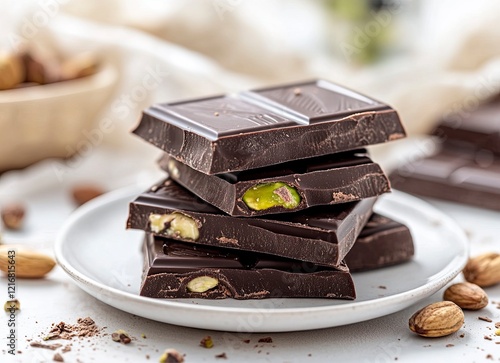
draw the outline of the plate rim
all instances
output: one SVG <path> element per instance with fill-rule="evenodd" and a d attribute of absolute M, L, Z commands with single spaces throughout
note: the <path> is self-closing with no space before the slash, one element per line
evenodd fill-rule
<path fill-rule="evenodd" d="M 155 299 L 141 296 L 109 286 L 82 273 L 67 260 L 63 252 L 63 247 L 68 239 L 67 236 L 77 221 L 88 214 L 107 205 L 120 200 L 130 199 L 130 201 L 143 190 L 136 185 L 115 190 L 98 197 L 75 210 L 64 223 L 55 240 L 54 249 L 56 259 L 59 265 L 84 291 L 99 300 L 120 310 L 124 310 L 108 303 L 105 299 L 89 292 L 81 284 L 88 288 L 94 288 L 116 296 L 116 298 L 131 299 L 135 302 L 163 308 L 172 308 L 207 313 L 222 313 L 234 315 L 250 314 L 264 311 L 275 316 L 283 316 L 292 314 L 341 313 L 354 310 L 364 310 L 376 303 L 380 308 L 409 302 L 416 303 L 422 299 L 429 296 L 457 276 L 466 264 L 469 253 L 469 245 L 465 233 L 456 223 L 453 219 L 432 205 L 420 199 L 405 193 L 393 190 L 390 194 L 379 197 L 411 200 L 422 209 L 432 210 L 434 214 L 438 214 L 445 224 L 456 226 L 457 248 L 464 253 L 458 254 L 441 270 L 432 276 L 433 280 L 415 288 L 395 294 L 370 300 L 348 302 L 343 304 L 307 307 L 299 307 L 272 309 L 226 306 L 214 306 L 175 301 L 164 299 Z M 405 308 L 405 307 L 394 309 L 390 312 L 373 316 L 367 319 L 356 320 L 343 324 L 327 325 L 333 327 L 368 320 L 387 315 Z M 293 331 L 291 330 L 273 330 L 277 331 Z"/>

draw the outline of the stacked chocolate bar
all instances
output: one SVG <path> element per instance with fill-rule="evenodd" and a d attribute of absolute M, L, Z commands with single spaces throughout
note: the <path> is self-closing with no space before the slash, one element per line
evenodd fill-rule
<path fill-rule="evenodd" d="M 496 210 L 500 210 L 500 97 L 480 106 L 475 110 L 453 114 L 443 119 L 433 133 L 437 137 L 438 151 L 432 155 L 411 161 L 401 166 L 392 173 L 390 177 L 394 187 L 413 194 L 447 200 Z"/>
<path fill-rule="evenodd" d="M 390 190 L 389 181 L 379 166 L 370 159 L 363 146 L 402 138 L 405 134 L 396 112 L 386 105 L 327 81 L 313 81 L 231 95 L 157 105 L 147 109 L 134 133 L 166 152 L 158 163 L 170 176 L 142 194 L 131 203 L 127 227 L 147 231 L 144 246 L 145 261 L 141 295 L 162 298 L 216 298 L 257 299 L 271 297 L 317 297 L 355 299 L 355 289 L 348 265 L 354 270 L 365 270 L 406 261 L 414 254 L 411 236 L 406 226 L 371 212 L 377 196 Z"/>

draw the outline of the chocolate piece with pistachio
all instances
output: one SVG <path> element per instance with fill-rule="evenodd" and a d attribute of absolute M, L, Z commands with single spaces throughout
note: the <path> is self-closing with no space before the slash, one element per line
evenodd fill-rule
<path fill-rule="evenodd" d="M 391 190 L 388 179 L 378 164 L 374 163 L 368 156 L 365 149 L 288 162 L 283 164 L 245 171 L 211 175 L 203 174 L 165 154 L 159 162 L 160 166 L 169 173 L 170 177 L 202 199 L 233 216 L 249 217 L 268 214 L 285 213 L 306 209 L 312 206 L 345 203 L 377 196 Z"/>
<path fill-rule="evenodd" d="M 197 197 L 170 179 L 166 179 L 142 194 L 130 204 L 129 216 L 127 224 L 128 228 L 140 229 L 164 237 L 187 242 L 268 254 L 305 261 L 320 265 L 335 267 L 339 265 L 352 246 L 371 214 L 376 198 L 369 198 L 354 202 L 332 205 L 312 207 L 296 213 L 278 214 L 269 217 L 265 216 L 250 218 L 235 218 L 228 215 Z M 173 221 L 177 221 L 174 229 Z"/>
<path fill-rule="evenodd" d="M 311 297 L 350 299 L 355 299 L 355 291 L 352 278 L 346 266 L 341 265 L 336 269 L 319 266 L 310 263 L 262 254 L 184 243 L 147 234 L 144 242 L 145 265 L 140 295 L 159 298 L 197 298 L 220 299 L 226 298 L 243 299 L 260 299 L 274 297 Z"/>

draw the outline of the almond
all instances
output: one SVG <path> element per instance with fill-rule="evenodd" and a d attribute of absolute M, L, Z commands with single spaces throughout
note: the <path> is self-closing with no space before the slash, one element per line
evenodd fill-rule
<path fill-rule="evenodd" d="M 491 252 L 474 257 L 469 260 L 463 271 L 464 276 L 467 281 L 475 284 L 481 287 L 488 287 L 500 283 L 500 254 Z"/>
<path fill-rule="evenodd" d="M 47 255 L 35 251 L 25 246 L 7 245 L 0 245 L 0 270 L 7 274 L 15 272 L 15 276 L 18 278 L 41 278 L 51 271 L 56 264 L 53 258 Z M 12 266 L 14 266 L 14 271 L 12 267 Z"/>
<path fill-rule="evenodd" d="M 452 285 L 445 290 L 443 298 L 444 300 L 451 301 L 458 305 L 460 308 L 470 310 L 478 310 L 483 308 L 487 306 L 488 302 L 488 297 L 486 293 L 482 288 L 475 284 L 467 282 L 463 282 Z"/>
<path fill-rule="evenodd" d="M 462 309 L 454 303 L 450 301 L 444 301 L 431 304 L 419 310 L 409 319 L 409 326 L 410 330 L 424 337 L 440 337 L 449 335 L 459 330 L 464 325 L 464 315 Z"/>

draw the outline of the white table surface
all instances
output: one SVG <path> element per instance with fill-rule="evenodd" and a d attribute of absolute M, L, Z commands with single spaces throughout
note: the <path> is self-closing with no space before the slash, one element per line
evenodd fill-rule
<path fill-rule="evenodd" d="M 79 289 L 58 266 L 44 280 L 17 280 L 17 295 L 23 308 L 16 318 L 18 337 L 17 349 L 21 352 L 13 356 L 7 354 L 8 315 L 3 313 L 0 322 L 0 362 L 51 362 L 54 354 L 51 350 L 29 347 L 28 338 L 38 342 L 40 337 L 47 333 L 51 324 L 63 321 L 70 324 L 76 323 L 77 318 L 89 316 L 109 334 L 118 329 L 126 330 L 137 339 L 128 345 L 114 343 L 108 335 L 72 341 L 72 351 L 63 354 L 64 362 L 156 362 L 165 348 L 174 348 L 186 355 L 186 362 L 324 362 L 328 361 L 383 362 L 407 362 L 438 361 L 469 362 L 492 361 L 486 358 L 489 353 L 495 361 L 500 360 L 500 337 L 494 337 L 494 323 L 500 320 L 500 310 L 493 304 L 478 312 L 465 312 L 465 324 L 460 332 L 444 338 L 430 339 L 420 338 L 408 330 L 408 319 L 417 310 L 427 304 L 441 300 L 442 290 L 409 308 L 394 314 L 369 321 L 341 327 L 303 332 L 259 334 L 242 334 L 200 330 L 175 326 L 148 320 L 117 310 L 97 300 Z M 24 197 L 29 207 L 29 214 L 23 232 L 3 234 L 7 243 L 17 242 L 36 245 L 51 253 L 54 237 L 64 220 L 75 209 L 68 195 L 68 185 L 48 185 Z M 437 201 L 429 202 L 450 215 L 463 227 L 470 238 L 472 255 L 489 251 L 500 251 L 500 213 L 486 210 Z M 199 340 L 210 334 L 215 345 L 211 350 L 199 346 Z M 7 280 L 4 276 L 0 280 L 0 301 L 7 301 Z M 500 301 L 500 286 L 486 289 L 491 301 Z M 258 343 L 258 338 L 272 336 L 273 344 Z M 479 320 L 478 316 L 488 316 L 494 321 L 490 323 Z M 225 352 L 228 359 L 216 359 L 216 355 Z M 493 341 L 484 339 L 485 335 L 493 336 Z"/>

